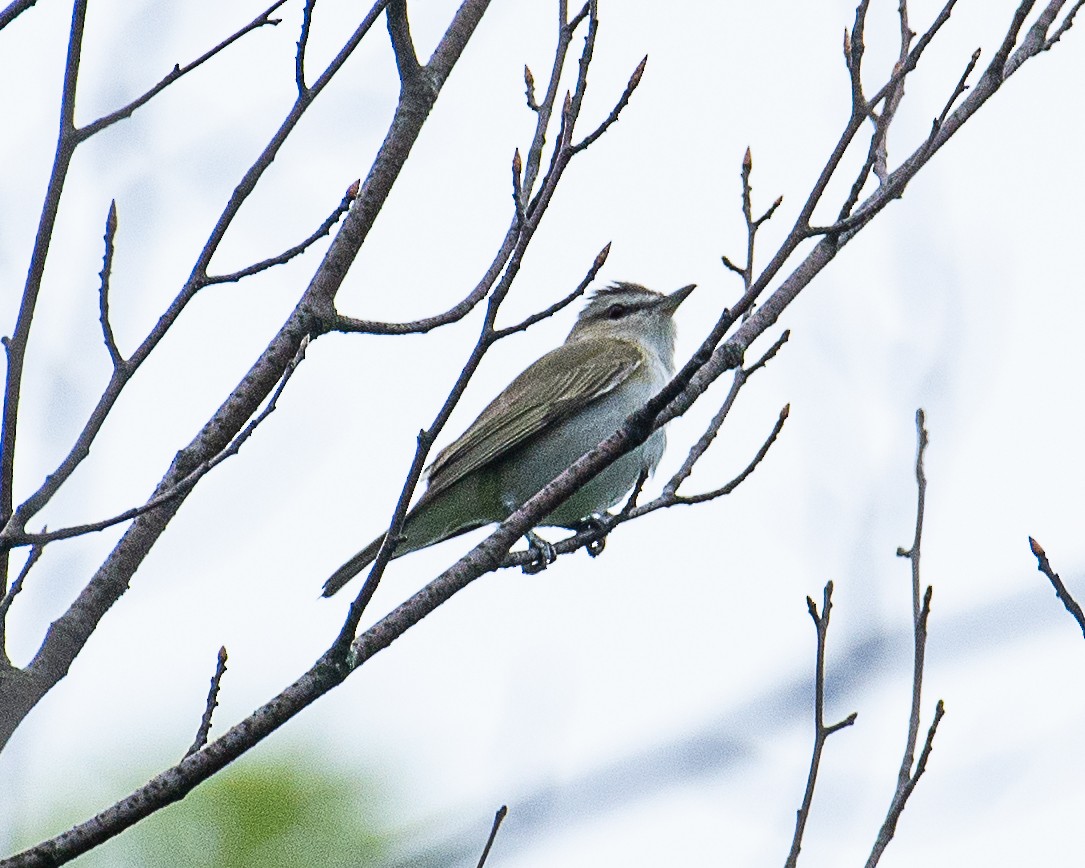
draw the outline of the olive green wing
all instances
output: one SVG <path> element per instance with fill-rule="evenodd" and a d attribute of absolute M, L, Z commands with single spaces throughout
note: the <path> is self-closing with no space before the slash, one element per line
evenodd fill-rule
<path fill-rule="evenodd" d="M 506 455 L 510 450 L 619 386 L 644 363 L 642 352 L 635 344 L 623 340 L 586 338 L 560 346 L 533 363 L 487 406 L 463 434 L 436 457 L 427 471 L 429 484 L 426 496 L 432 497 L 475 470 Z"/>

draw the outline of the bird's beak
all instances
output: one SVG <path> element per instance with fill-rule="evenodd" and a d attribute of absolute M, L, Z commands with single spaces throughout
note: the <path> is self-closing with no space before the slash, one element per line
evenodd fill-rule
<path fill-rule="evenodd" d="M 661 308 L 669 313 L 673 313 L 696 287 L 696 284 L 689 284 L 665 297 L 661 304 Z"/>

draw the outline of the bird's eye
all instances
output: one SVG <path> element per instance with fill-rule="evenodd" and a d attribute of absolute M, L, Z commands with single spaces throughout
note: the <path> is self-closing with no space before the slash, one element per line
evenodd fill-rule
<path fill-rule="evenodd" d="M 616 302 L 608 307 L 605 313 L 606 317 L 611 320 L 616 320 L 622 318 L 627 313 L 627 309 L 625 305 Z"/>

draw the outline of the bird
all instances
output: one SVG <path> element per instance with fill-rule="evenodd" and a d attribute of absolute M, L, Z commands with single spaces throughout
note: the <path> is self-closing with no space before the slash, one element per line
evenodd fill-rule
<path fill-rule="evenodd" d="M 564 343 L 532 363 L 489 404 L 459 438 L 439 452 L 426 471 L 427 488 L 407 514 L 392 558 L 398 557 L 506 518 L 569 466 L 617 430 L 628 417 L 662 389 L 674 374 L 675 312 L 696 286 L 692 284 L 666 295 L 630 282 L 618 282 L 592 292 Z M 665 431 L 661 429 L 591 479 L 540 521 L 540 525 L 578 529 L 612 507 L 658 464 L 665 449 Z M 375 559 L 384 539 L 383 533 L 336 570 L 324 583 L 323 596 L 333 595 Z M 528 534 L 529 544 L 538 546 L 538 538 Z"/>

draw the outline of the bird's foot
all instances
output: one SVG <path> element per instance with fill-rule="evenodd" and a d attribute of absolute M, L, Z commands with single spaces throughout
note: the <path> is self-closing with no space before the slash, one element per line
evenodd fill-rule
<path fill-rule="evenodd" d="M 606 542 L 606 537 L 613 525 L 613 517 L 608 513 L 595 513 L 587 517 L 574 528 L 575 532 L 592 531 L 598 533 L 598 538 L 592 540 L 584 546 L 590 557 L 594 558 L 599 556 L 604 550 Z"/>
<path fill-rule="evenodd" d="M 528 531 L 525 537 L 528 543 L 528 551 L 532 556 L 532 560 L 523 565 L 522 569 L 525 574 L 535 574 L 543 571 L 556 560 L 557 554 L 553 545 L 532 531 Z"/>

